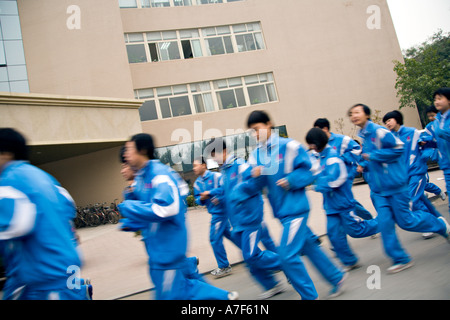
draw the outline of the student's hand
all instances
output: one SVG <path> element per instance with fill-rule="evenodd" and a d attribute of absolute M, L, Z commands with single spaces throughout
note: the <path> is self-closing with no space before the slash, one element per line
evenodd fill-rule
<path fill-rule="evenodd" d="M 206 192 L 202 192 L 200 195 L 200 200 L 204 201 L 205 200 L 209 199 L 210 197 L 210 192 L 208 191 L 204 191 Z"/>
<path fill-rule="evenodd" d="M 214 198 L 210 201 L 216 206 L 219 205 L 220 201 L 216 198 Z"/>
<path fill-rule="evenodd" d="M 283 178 L 281 179 L 276 182 L 277 186 L 279 186 L 285 189 L 285 190 L 289 190 L 290 185 L 289 184 L 288 180 L 285 178 Z"/>
<path fill-rule="evenodd" d="M 253 178 L 259 178 L 257 177 L 261 176 L 262 171 L 262 167 L 260 166 L 253 168 L 251 174 Z"/>
<path fill-rule="evenodd" d="M 363 173 L 364 171 L 364 167 L 363 167 L 359 165 L 358 165 L 356 170 L 357 170 L 358 173 Z"/>
<path fill-rule="evenodd" d="M 370 160 L 370 155 L 365 153 L 363 154 L 362 155 L 363 159 L 364 159 L 368 161 Z"/>

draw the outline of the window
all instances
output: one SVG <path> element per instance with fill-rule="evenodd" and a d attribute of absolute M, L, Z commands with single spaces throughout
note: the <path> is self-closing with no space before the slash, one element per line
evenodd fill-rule
<path fill-rule="evenodd" d="M 119 0 L 119 7 L 122 8 L 151 8 L 149 7 L 156 8 L 166 7 L 187 6 L 201 5 L 212 4 L 217 4 L 233 2 L 242 1 L 244 0 Z"/>
<path fill-rule="evenodd" d="M 146 101 L 140 109 L 141 120 L 144 121 L 169 118 L 200 113 L 211 112 L 249 106 L 257 104 L 274 102 L 278 101 L 273 75 L 271 72 L 261 74 L 210 81 L 172 86 L 161 87 L 153 89 L 143 89 L 135 90 L 135 97 Z"/>
<path fill-rule="evenodd" d="M 129 63 L 154 62 L 182 59 L 191 59 L 206 56 L 210 56 L 265 49 L 260 22 L 251 23 L 227 26 L 221 26 L 198 29 L 192 29 L 165 31 L 161 31 L 142 33 L 130 33 L 124 35 L 128 53 Z"/>

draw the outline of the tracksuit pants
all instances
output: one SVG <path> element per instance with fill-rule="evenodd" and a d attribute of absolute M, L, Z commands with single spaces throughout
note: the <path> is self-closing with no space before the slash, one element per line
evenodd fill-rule
<path fill-rule="evenodd" d="M 445 235 L 446 226 L 444 222 L 428 212 L 422 211 L 410 211 L 409 206 L 409 197 L 406 192 L 402 192 L 386 196 L 372 192 L 373 201 L 378 214 L 378 220 L 384 249 L 387 255 L 393 260 L 394 264 L 401 264 L 408 263 L 411 259 L 410 257 L 402 247 L 395 231 L 395 223 L 404 230 L 416 232 L 431 232 Z"/>
<path fill-rule="evenodd" d="M 216 260 L 219 268 L 225 268 L 230 265 L 227 256 L 223 243 L 223 239 L 224 237 L 232 241 L 231 232 L 231 226 L 227 216 L 225 215 L 212 215 L 211 223 L 210 228 L 210 241 L 213 251 Z"/>
<path fill-rule="evenodd" d="M 273 275 L 273 271 L 281 270 L 281 263 L 278 254 L 269 250 L 262 251 L 258 246 L 258 244 L 261 240 L 261 226 L 257 227 L 252 227 L 242 231 L 232 231 L 233 242 L 242 250 L 243 257 L 249 270 L 252 275 L 261 285 L 266 290 L 271 290 L 278 282 Z"/>
<path fill-rule="evenodd" d="M 289 279 L 294 288 L 304 300 L 313 300 L 318 298 L 318 294 L 303 262 L 301 255 L 306 255 L 326 280 L 335 287 L 343 277 L 343 273 L 333 264 L 328 256 L 322 250 L 317 241 L 317 237 L 312 232 L 307 225 L 307 220 L 308 214 L 303 214 L 282 221 L 283 227 L 283 231 L 278 251 L 283 271 Z"/>
<path fill-rule="evenodd" d="M 437 217 L 441 217 L 441 215 L 432 204 L 428 198 L 425 194 L 425 188 L 427 184 L 427 179 L 426 175 L 412 175 L 409 179 L 409 192 L 410 198 L 412 202 L 412 210 L 415 211 L 420 210 L 429 212 Z"/>
<path fill-rule="evenodd" d="M 347 240 L 347 235 L 354 238 L 361 238 L 373 235 L 379 232 L 378 219 L 364 220 L 364 221 L 356 216 L 353 210 L 348 210 L 341 213 L 329 214 L 327 216 L 327 234 L 337 256 L 345 266 L 350 266 L 356 264 L 358 259 L 350 247 Z"/>

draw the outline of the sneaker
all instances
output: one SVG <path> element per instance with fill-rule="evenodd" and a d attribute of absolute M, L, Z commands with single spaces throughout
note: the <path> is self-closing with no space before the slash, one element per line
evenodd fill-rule
<path fill-rule="evenodd" d="M 239 299 L 239 295 L 238 292 L 234 291 L 230 292 L 228 294 L 228 300 L 237 300 Z"/>
<path fill-rule="evenodd" d="M 348 272 L 352 270 L 354 270 L 359 268 L 362 266 L 358 263 L 354 263 L 356 264 L 345 266 L 343 267 L 343 271 L 347 273 Z"/>
<path fill-rule="evenodd" d="M 280 283 L 279 283 L 272 288 L 262 293 L 258 296 L 259 300 L 265 300 L 270 298 L 285 291 L 287 289 Z"/>
<path fill-rule="evenodd" d="M 440 217 L 437 219 L 441 219 L 444 223 L 446 225 L 446 229 L 444 237 L 446 238 L 449 243 L 450 243 L 450 225 L 444 217 Z"/>
<path fill-rule="evenodd" d="M 211 274 L 212 275 L 217 278 L 221 278 L 227 276 L 231 274 L 232 268 L 233 267 L 229 266 L 225 268 L 218 268 L 212 271 Z"/>
<path fill-rule="evenodd" d="M 435 233 L 430 232 L 428 233 L 423 233 L 422 235 L 423 239 L 428 240 L 426 239 L 430 239 L 434 237 L 435 237 Z"/>
<path fill-rule="evenodd" d="M 412 260 L 408 262 L 403 264 L 402 263 L 396 264 L 388 268 L 387 271 L 388 274 L 394 274 L 402 271 L 413 266 L 414 264 L 414 262 Z"/>
<path fill-rule="evenodd" d="M 330 291 L 328 296 L 327 299 L 331 299 L 336 297 L 342 294 L 344 291 L 343 287 L 344 283 L 348 276 L 348 273 L 344 273 L 342 278 L 338 283 L 338 284 L 333 287 Z"/>
<path fill-rule="evenodd" d="M 444 191 L 440 191 L 442 192 L 439 194 L 439 197 L 443 200 L 441 201 L 445 201 L 447 197 L 446 193 Z"/>

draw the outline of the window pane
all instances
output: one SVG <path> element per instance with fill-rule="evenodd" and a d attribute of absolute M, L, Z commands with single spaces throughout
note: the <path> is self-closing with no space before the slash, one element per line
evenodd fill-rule
<path fill-rule="evenodd" d="M 151 0 L 151 6 L 154 7 L 169 7 L 170 5 L 170 1 L 168 0 Z"/>
<path fill-rule="evenodd" d="M 189 59 L 194 57 L 192 50 L 191 44 L 190 40 L 183 40 L 181 41 L 182 45 L 184 59 Z"/>
<path fill-rule="evenodd" d="M 166 97 L 166 99 L 160 99 L 159 101 L 161 112 L 163 118 L 170 118 L 172 117 L 170 109 L 169 101 Z"/>
<path fill-rule="evenodd" d="M 247 31 L 246 26 L 245 24 L 241 24 L 239 25 L 234 25 L 233 27 L 233 31 L 236 33 L 246 32 Z"/>
<path fill-rule="evenodd" d="M 175 39 L 177 38 L 176 31 L 164 31 L 163 33 L 162 31 L 162 36 L 164 40 L 170 40 Z"/>
<path fill-rule="evenodd" d="M 274 84 L 267 84 L 266 86 L 269 97 L 269 101 L 276 101 L 278 100 L 277 95 Z"/>
<path fill-rule="evenodd" d="M 5 66 L 6 64 L 6 58 L 5 51 L 3 43 L 3 41 L 0 41 L 0 66 Z"/>
<path fill-rule="evenodd" d="M 184 97 L 180 97 L 170 98 L 170 102 L 173 116 L 174 117 L 193 114 L 191 112 L 188 96 L 182 96 Z"/>
<path fill-rule="evenodd" d="M 228 26 L 221 26 L 216 28 L 217 32 L 218 35 L 229 34 L 230 34 L 230 27 Z"/>
<path fill-rule="evenodd" d="M 198 92 L 209 91 L 211 90 L 211 86 L 210 86 L 209 82 L 203 82 L 201 83 L 195 83 L 190 85 L 192 93 L 193 92 Z"/>
<path fill-rule="evenodd" d="M 159 60 L 158 49 L 157 51 L 156 43 L 149 43 L 150 58 L 152 62 L 158 62 Z"/>
<path fill-rule="evenodd" d="M 210 93 L 205 93 L 207 94 L 203 94 L 204 103 L 206 112 L 211 112 L 215 110 L 214 107 L 213 99 L 212 98 L 212 94 Z"/>
<path fill-rule="evenodd" d="M 137 45 L 128 45 L 126 46 L 127 50 L 129 63 L 136 63 L 147 62 L 147 59 L 145 51 L 145 45 L 143 44 L 139 44 Z"/>
<path fill-rule="evenodd" d="M 11 92 L 24 93 L 29 93 L 29 88 L 28 81 L 11 81 L 13 82 L 9 82 Z"/>
<path fill-rule="evenodd" d="M 255 36 L 256 44 L 258 50 L 265 49 L 265 47 L 262 35 L 261 33 L 255 33 L 254 36 Z"/>
<path fill-rule="evenodd" d="M 201 113 L 205 112 L 205 107 L 203 101 L 202 95 L 200 94 L 196 94 L 198 95 L 194 95 L 194 101 L 197 113 Z"/>
<path fill-rule="evenodd" d="M 268 102 L 268 98 L 266 92 L 264 84 L 259 86 L 251 87 L 248 88 L 248 92 L 250 100 L 250 102 L 252 105 L 257 104 L 264 103 Z"/>
<path fill-rule="evenodd" d="M 181 39 L 192 38 L 197 38 L 199 37 L 199 33 L 197 29 L 190 29 L 188 30 L 180 30 L 180 37 Z"/>
<path fill-rule="evenodd" d="M 216 55 L 223 54 L 225 53 L 225 49 L 223 44 L 222 37 L 217 37 L 219 38 L 210 38 L 206 40 L 207 47 L 209 52 L 209 55 Z"/>
<path fill-rule="evenodd" d="M 147 40 L 150 41 L 154 41 L 161 40 L 161 33 L 159 32 L 151 32 L 147 33 Z"/>
<path fill-rule="evenodd" d="M 0 13 L 3 15 L 18 15 L 17 1 L 0 1 Z"/>
<path fill-rule="evenodd" d="M 194 55 L 194 57 L 201 57 L 203 56 L 202 52 L 201 43 L 200 45 L 200 40 L 192 40 L 191 43 L 193 47 Z"/>
<path fill-rule="evenodd" d="M 214 81 L 214 85 L 215 89 L 227 88 L 228 86 L 227 80 L 225 78 L 224 80 L 220 80 Z"/>
<path fill-rule="evenodd" d="M 157 94 L 159 97 L 172 95 L 172 88 L 169 86 L 165 87 L 161 87 L 156 89 L 157 90 Z"/>
<path fill-rule="evenodd" d="M 238 50 L 238 52 L 243 52 L 247 51 L 244 35 L 238 35 L 237 34 L 236 39 Z"/>
<path fill-rule="evenodd" d="M 12 40 L 10 41 L 4 41 L 4 45 L 6 56 L 6 60 L 8 65 L 25 65 L 25 59 L 22 40 Z"/>
<path fill-rule="evenodd" d="M 158 119 L 156 108 L 156 104 L 154 100 L 151 100 L 147 101 L 141 106 L 139 110 L 141 121 L 155 120 Z"/>
<path fill-rule="evenodd" d="M 242 81 L 240 77 L 236 78 L 232 78 L 228 79 L 229 88 L 230 87 L 240 86 L 242 85 Z"/>
<path fill-rule="evenodd" d="M 20 25 L 19 16 L 1 16 L 0 18 L 1 22 L 3 39 L 6 40 L 17 40 L 22 39 L 22 37 Z"/>
<path fill-rule="evenodd" d="M 154 97 L 154 94 L 153 89 L 139 89 L 141 90 L 137 90 L 137 91 L 139 95 L 139 99 L 152 98 Z"/>
<path fill-rule="evenodd" d="M 250 84 L 259 83 L 258 76 L 256 75 L 251 75 L 253 76 L 248 76 L 244 78 L 246 84 Z"/>
<path fill-rule="evenodd" d="M 220 109 L 226 109 L 235 108 L 237 107 L 236 98 L 235 100 L 234 90 L 225 90 L 227 91 L 222 91 L 217 93 L 218 100 Z"/>
<path fill-rule="evenodd" d="M 141 33 L 129 33 L 131 34 L 127 34 L 128 38 L 128 42 L 143 42 L 144 40 L 143 34 Z"/>
<path fill-rule="evenodd" d="M 166 42 L 158 43 L 160 50 L 161 55 L 161 59 L 162 61 L 180 59 L 180 55 L 177 42 L 173 41 L 174 42 Z"/>
<path fill-rule="evenodd" d="M 213 26 L 212 28 L 206 28 L 202 29 L 203 35 L 206 36 L 215 36 L 216 34 L 216 30 Z"/>
<path fill-rule="evenodd" d="M 229 53 L 234 53 L 234 51 L 231 40 L 231 37 L 224 37 L 224 40 L 226 51 L 229 55 Z"/>
<path fill-rule="evenodd" d="M 173 86 L 173 92 L 174 94 L 178 94 L 187 93 L 188 92 L 187 87 L 187 85 L 176 85 L 178 86 Z"/>
<path fill-rule="evenodd" d="M 28 79 L 27 74 L 26 66 L 24 65 L 20 66 L 8 66 L 7 69 L 8 69 L 9 81 L 13 81 L 26 80 Z"/>
<path fill-rule="evenodd" d="M 119 7 L 122 8 L 137 8 L 137 5 L 136 0 L 119 0 Z M 8 1 L 3 1 L 6 2 Z"/>
<path fill-rule="evenodd" d="M 239 89 L 235 89 L 236 97 L 237 97 L 238 105 L 239 107 L 246 106 L 247 104 L 245 100 L 244 92 L 242 88 L 237 88 Z"/>
<path fill-rule="evenodd" d="M 150 0 L 141 0 L 141 7 L 144 8 L 149 8 L 151 7 Z"/>

